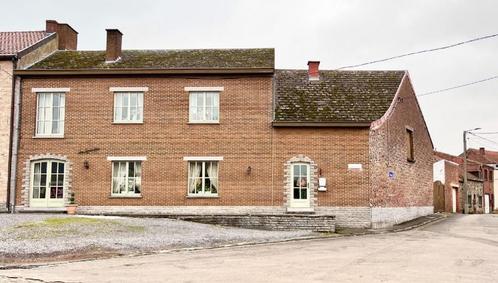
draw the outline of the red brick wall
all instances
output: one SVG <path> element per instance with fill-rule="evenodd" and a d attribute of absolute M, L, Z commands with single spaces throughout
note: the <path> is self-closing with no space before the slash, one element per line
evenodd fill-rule
<path fill-rule="evenodd" d="M 369 128 L 275 128 L 274 135 L 274 145 L 275 159 L 274 164 L 275 188 L 280 200 L 286 188 L 283 187 L 284 179 L 284 163 L 298 154 L 303 154 L 312 159 L 322 171 L 322 175 L 327 181 L 327 192 L 317 192 L 318 206 L 368 206 L 369 195 L 368 168 L 368 140 Z M 363 165 L 363 171 L 348 171 L 348 164 L 359 163 Z"/>
<path fill-rule="evenodd" d="M 433 151 L 432 144 L 408 76 L 405 77 L 399 90 L 399 96 L 391 113 L 374 128 L 372 129 L 370 137 L 370 167 L 372 196 L 371 201 L 373 206 L 390 207 L 433 206 L 432 170 L 433 162 Z M 407 151 L 408 141 L 406 131 L 407 127 L 413 129 L 415 162 L 407 162 Z M 394 178 L 388 178 L 388 171 L 394 172 Z"/>
<path fill-rule="evenodd" d="M 456 205 L 457 207 L 456 212 L 462 212 L 462 203 L 463 199 L 461 199 L 462 193 L 461 187 L 459 185 L 459 174 L 460 170 L 459 165 L 446 161 L 445 164 L 445 212 L 452 212 L 452 194 L 453 186 L 457 187 L 457 201 Z"/>
<path fill-rule="evenodd" d="M 25 79 L 23 83 L 23 98 L 20 145 L 17 181 L 17 204 L 20 200 L 24 163 L 30 155 L 49 153 L 66 155 L 73 162 L 72 185 L 80 205 L 272 205 L 270 152 L 271 112 L 271 100 L 272 80 L 268 77 L 215 78 L 211 77 L 197 78 L 71 78 Z M 72 90 L 66 94 L 65 125 L 65 139 L 35 139 L 36 94 L 30 92 L 32 87 L 68 87 Z M 224 160 L 220 162 L 220 181 L 219 199 L 186 199 L 187 185 L 187 162 L 182 160 L 184 156 L 223 156 Z M 107 156 L 148 156 L 143 163 L 142 199 L 109 199 L 111 187 L 111 162 L 106 160 Z M 220 125 L 188 125 L 188 94 L 183 88 L 187 86 L 223 86 L 224 90 L 220 95 Z M 113 96 L 108 87 L 149 86 L 149 91 L 144 94 L 144 123 L 137 125 L 123 125 L 113 124 Z M 97 147 L 101 150 L 85 154 L 78 154 L 79 151 Z M 89 160 L 90 168 L 85 170 L 82 163 Z M 252 167 L 251 176 L 246 173 L 248 165 Z"/>

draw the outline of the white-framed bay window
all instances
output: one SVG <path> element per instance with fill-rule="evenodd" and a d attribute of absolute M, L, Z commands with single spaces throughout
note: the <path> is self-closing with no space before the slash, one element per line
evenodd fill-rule
<path fill-rule="evenodd" d="M 112 164 L 112 177 L 111 196 L 116 197 L 140 197 L 142 192 L 142 161 L 147 159 L 144 157 L 108 157 Z"/>
<path fill-rule="evenodd" d="M 189 90 L 189 123 L 219 123 L 219 97 L 220 91 L 216 88 L 212 88 L 212 90 L 209 89 L 205 91 L 197 90 Z"/>
<path fill-rule="evenodd" d="M 69 91 L 69 89 L 32 89 L 36 94 L 37 99 L 36 118 L 36 128 L 35 137 L 64 137 L 65 112 L 65 93 Z"/>
<path fill-rule="evenodd" d="M 222 158 L 205 158 L 204 160 L 201 158 L 190 158 L 192 159 L 185 158 L 188 162 L 188 196 L 199 196 L 214 197 L 218 196 L 219 188 L 219 160 L 222 160 Z"/>

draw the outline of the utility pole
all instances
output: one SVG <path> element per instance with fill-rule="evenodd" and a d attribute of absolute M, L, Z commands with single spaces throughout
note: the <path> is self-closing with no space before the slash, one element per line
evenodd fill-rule
<path fill-rule="evenodd" d="M 464 202 L 465 206 L 464 208 L 464 212 L 465 214 L 465 210 L 470 204 L 467 203 L 468 199 L 468 192 L 467 181 L 468 183 L 467 174 L 467 133 L 475 130 L 479 130 L 482 128 L 473 128 L 475 129 L 468 130 L 464 130 L 463 133 L 463 148 L 464 162 L 463 167 L 464 165 L 463 172 L 463 188 Z"/>

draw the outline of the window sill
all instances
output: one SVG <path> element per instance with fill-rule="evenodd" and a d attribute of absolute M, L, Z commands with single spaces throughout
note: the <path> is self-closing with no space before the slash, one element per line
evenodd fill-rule
<path fill-rule="evenodd" d="M 137 125 L 144 124 L 143 121 L 139 122 L 140 121 L 134 122 L 117 122 L 115 121 L 111 123 L 114 125 Z"/>
<path fill-rule="evenodd" d="M 62 135 L 36 135 L 31 138 L 35 139 L 62 139 L 65 137 Z"/>
<path fill-rule="evenodd" d="M 186 198 L 189 199 L 214 199 L 219 198 L 219 195 L 187 195 Z"/>
<path fill-rule="evenodd" d="M 140 194 L 136 194 L 138 195 L 112 195 L 108 197 L 111 199 L 140 199 L 144 197 Z"/>
<path fill-rule="evenodd" d="M 193 125 L 197 125 L 195 124 L 204 125 L 218 125 L 221 123 L 218 121 L 211 121 L 207 122 L 199 121 L 190 121 L 186 124 Z"/>

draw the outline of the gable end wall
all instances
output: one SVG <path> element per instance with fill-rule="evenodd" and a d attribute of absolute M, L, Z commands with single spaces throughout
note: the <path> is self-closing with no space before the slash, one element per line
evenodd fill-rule
<path fill-rule="evenodd" d="M 381 227 L 403 222 L 424 215 L 431 214 L 433 210 L 432 180 L 433 176 L 433 146 L 421 111 L 417 102 L 415 94 L 408 75 L 404 76 L 397 94 L 390 109 L 381 120 L 374 122 L 370 132 L 370 180 L 371 196 L 370 203 L 372 207 L 372 227 Z M 414 155 L 415 161 L 411 162 L 407 160 L 407 149 L 408 145 L 407 128 L 413 130 Z"/>

